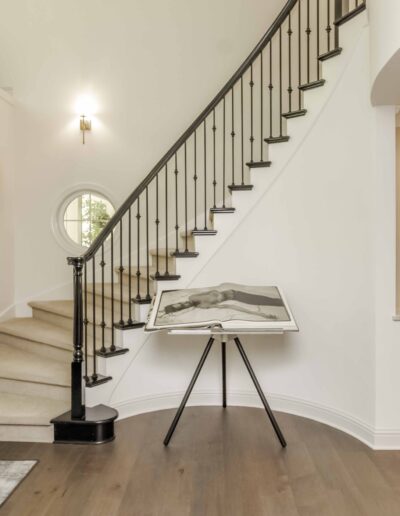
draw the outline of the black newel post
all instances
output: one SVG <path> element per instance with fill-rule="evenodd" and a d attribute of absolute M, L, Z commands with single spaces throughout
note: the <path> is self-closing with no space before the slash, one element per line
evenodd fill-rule
<path fill-rule="evenodd" d="M 85 419 L 85 406 L 83 380 L 83 312 L 82 289 L 82 274 L 84 262 L 83 258 L 68 258 L 68 264 L 73 266 L 73 290 L 74 302 L 73 325 L 73 359 L 71 365 L 71 419 Z"/>

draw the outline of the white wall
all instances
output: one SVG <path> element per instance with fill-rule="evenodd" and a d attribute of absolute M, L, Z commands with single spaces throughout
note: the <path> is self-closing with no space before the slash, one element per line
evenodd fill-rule
<path fill-rule="evenodd" d="M 13 99 L 5 90 L 0 89 L 0 318 L 11 316 L 14 302 L 14 221 L 13 217 L 14 209 L 13 197 L 14 187 L 14 110 Z"/>
<path fill-rule="evenodd" d="M 200 2 L 193 0 L 120 0 L 110 3 L 91 0 L 83 1 L 17 0 L 10 2 L 0 0 L 0 9 L 8 15 L 0 17 L 0 84 L 12 85 L 15 90 L 18 131 L 18 152 L 16 186 L 18 193 L 19 208 L 16 214 L 16 298 L 19 302 L 34 298 L 72 279 L 65 261 L 66 252 L 56 243 L 50 228 L 51 215 L 57 201 L 64 191 L 76 183 L 98 183 L 111 192 L 119 204 L 147 173 L 239 65 L 261 37 L 285 2 L 281 0 L 208 0 Z M 84 147 L 81 142 L 75 105 L 76 97 L 90 92 L 97 100 L 98 111 Z"/>
<path fill-rule="evenodd" d="M 393 331 L 397 328 L 391 318 L 394 308 L 393 239 L 386 239 L 394 224 L 392 191 L 393 171 L 388 160 L 384 175 L 375 165 L 375 155 L 382 152 L 376 135 L 394 131 L 394 120 L 380 115 L 370 104 L 369 73 L 369 40 L 367 27 L 336 90 L 298 153 L 290 161 L 284 172 L 195 280 L 192 286 L 203 286 L 233 280 L 250 284 L 280 284 L 286 292 L 301 330 L 291 336 L 246 339 L 247 348 L 261 382 L 271 396 L 275 407 L 316 417 L 350 431 L 372 445 L 377 443 L 375 428 L 397 428 L 397 439 L 400 446 L 400 411 L 390 414 L 389 406 L 396 407 L 397 380 L 392 379 L 398 362 Z M 189 379 L 189 374 L 200 354 L 205 339 L 198 339 L 197 345 L 178 338 L 156 336 L 147 343 L 133 361 L 112 396 L 112 402 L 123 411 L 174 405 Z M 231 403 L 254 404 L 253 388 L 233 348 L 229 353 L 230 369 L 228 381 Z M 218 402 L 220 385 L 220 353 L 214 350 L 211 365 L 202 373 L 193 402 Z M 390 140 L 385 151 L 392 152 Z"/>
<path fill-rule="evenodd" d="M 399 30 L 400 20 L 400 3 L 396 0 L 368 0 L 367 4 L 369 16 L 371 36 L 370 44 L 371 58 L 371 81 L 372 89 L 371 94 L 373 105 L 393 105 L 400 104 L 400 75 L 399 71 L 400 67 L 400 34 Z"/>

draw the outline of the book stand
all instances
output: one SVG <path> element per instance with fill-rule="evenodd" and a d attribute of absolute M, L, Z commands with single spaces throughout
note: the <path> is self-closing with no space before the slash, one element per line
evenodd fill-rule
<path fill-rule="evenodd" d="M 222 334 L 221 331 L 215 332 L 211 330 L 171 330 L 168 334 L 175 335 L 209 335 L 209 339 L 199 362 L 179 407 L 163 442 L 165 446 L 168 446 L 197 379 L 208 356 L 214 341 L 219 337 L 221 342 L 222 360 L 222 405 L 225 409 L 227 405 L 226 398 L 226 343 L 230 340 L 234 341 L 244 362 L 264 407 L 270 421 L 282 447 L 286 447 L 286 441 L 264 394 L 241 342 L 238 336 L 239 332 L 228 334 L 226 333 Z M 246 331 L 246 334 L 282 334 L 283 331 L 256 332 Z"/>

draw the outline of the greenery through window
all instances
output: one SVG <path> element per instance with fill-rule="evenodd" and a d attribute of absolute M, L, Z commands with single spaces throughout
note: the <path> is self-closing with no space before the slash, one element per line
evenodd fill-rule
<path fill-rule="evenodd" d="M 108 222 L 114 212 L 113 206 L 107 199 L 96 193 L 87 192 L 79 195 L 72 200 L 68 205 L 64 214 L 64 226 L 67 234 L 74 242 L 85 247 L 89 247 Z"/>

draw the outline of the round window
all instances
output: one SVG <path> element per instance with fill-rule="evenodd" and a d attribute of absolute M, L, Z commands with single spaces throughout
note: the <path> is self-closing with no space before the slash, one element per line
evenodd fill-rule
<path fill-rule="evenodd" d="M 81 192 L 73 197 L 65 206 L 63 216 L 63 224 L 66 234 L 74 243 L 84 247 L 89 247 L 98 235 L 103 229 L 114 213 L 114 208 L 110 201 L 100 194 L 93 192 Z"/>

